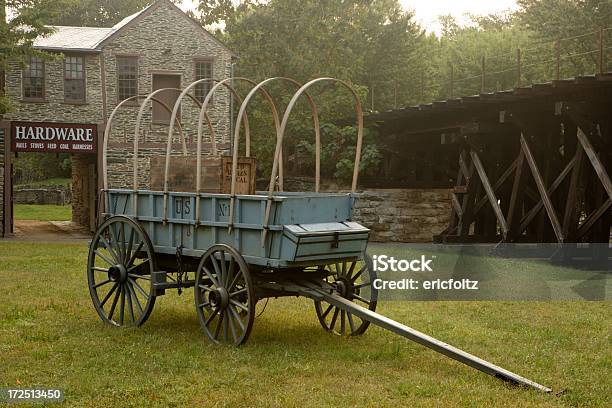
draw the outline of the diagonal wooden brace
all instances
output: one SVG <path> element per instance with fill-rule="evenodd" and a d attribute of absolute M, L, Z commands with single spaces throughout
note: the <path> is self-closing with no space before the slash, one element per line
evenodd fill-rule
<path fill-rule="evenodd" d="M 520 141 L 522 151 L 524 152 L 525 158 L 531 170 L 533 176 L 543 204 L 551 224 L 556 237 L 559 243 L 563 243 L 564 239 L 562 228 L 557 216 L 553 205 L 548 194 L 541 175 L 529 146 L 523 134 L 521 134 Z"/>
<path fill-rule="evenodd" d="M 471 150 L 470 154 L 476 170 L 479 176 L 488 198 L 489 202 L 493 209 L 500 226 L 504 239 L 507 237 L 508 227 L 502 211 L 499 204 L 498 200 L 486 174 L 486 173 L 478 155 L 475 150 Z"/>

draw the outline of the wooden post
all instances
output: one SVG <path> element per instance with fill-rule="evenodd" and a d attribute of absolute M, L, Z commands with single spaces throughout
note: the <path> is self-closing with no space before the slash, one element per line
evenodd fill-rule
<path fill-rule="evenodd" d="M 521 49 L 519 48 L 517 48 L 517 79 L 516 86 L 519 87 L 521 86 Z"/>
<path fill-rule="evenodd" d="M 485 89 L 485 80 L 486 72 L 485 57 L 483 54 L 481 61 L 481 93 L 484 93 Z"/>
<path fill-rule="evenodd" d="M 560 80 L 560 65 L 561 47 L 561 43 L 559 39 L 558 39 L 555 44 L 556 62 L 556 71 L 555 78 L 556 80 Z"/>
<path fill-rule="evenodd" d="M 372 83 L 371 86 L 371 110 L 374 111 L 374 83 Z"/>
<path fill-rule="evenodd" d="M 422 70 L 421 69 L 420 76 L 420 96 L 419 103 L 423 102 L 424 96 L 424 86 L 425 88 L 424 81 L 424 75 Z"/>
<path fill-rule="evenodd" d="M 394 81 L 394 109 L 397 109 L 398 104 L 397 103 L 397 81 Z"/>
<path fill-rule="evenodd" d="M 454 67 L 452 63 L 450 65 L 450 88 L 449 97 L 451 100 L 454 96 L 453 92 L 454 84 Z"/>
<path fill-rule="evenodd" d="M 603 27 L 601 27 L 599 33 L 599 61 L 598 72 L 600 75 L 603 74 L 604 70 L 604 31 Z"/>

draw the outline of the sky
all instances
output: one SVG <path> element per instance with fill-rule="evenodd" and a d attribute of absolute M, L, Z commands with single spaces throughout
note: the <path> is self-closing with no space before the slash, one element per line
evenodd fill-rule
<path fill-rule="evenodd" d="M 488 14 L 503 11 L 510 9 L 516 9 L 517 5 L 515 0 L 399 0 L 404 8 L 415 12 L 415 18 L 429 32 L 435 32 L 439 34 L 440 26 L 436 21 L 438 15 L 450 14 L 456 18 L 458 22 L 462 25 L 469 21 L 465 14 Z M 183 10 L 195 9 L 199 0 L 183 0 L 181 6 Z"/>

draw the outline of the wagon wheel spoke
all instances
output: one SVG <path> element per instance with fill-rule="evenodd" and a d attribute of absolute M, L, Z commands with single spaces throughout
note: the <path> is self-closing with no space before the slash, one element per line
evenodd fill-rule
<path fill-rule="evenodd" d="M 351 281 L 354 283 L 362 274 L 365 270 L 366 269 L 365 266 L 361 268 L 354 277 L 351 278 Z"/>
<path fill-rule="evenodd" d="M 117 288 L 119 286 L 116 282 L 115 284 L 111 290 L 107 294 L 101 302 L 101 307 L 104 307 L 105 304 L 108 300 L 112 294 Z"/>
<path fill-rule="evenodd" d="M 127 304 L 131 321 L 134 324 L 136 320 L 134 314 L 133 306 L 132 302 L 131 293 L 127 284 L 128 283 L 126 283 L 123 288 L 124 288 L 124 293 L 127 292 L 127 296 L 123 295 L 127 298 Z"/>
<path fill-rule="evenodd" d="M 333 305 L 329 305 L 327 309 L 325 311 L 321 316 L 324 320 L 326 318 L 329 313 L 333 308 Z"/>
<path fill-rule="evenodd" d="M 127 263 L 126 264 L 128 267 L 132 265 L 135 262 L 137 255 L 142 249 L 145 243 L 143 242 L 145 241 L 141 241 L 136 249 L 131 255 Z"/>
<path fill-rule="evenodd" d="M 134 299 L 136 305 L 140 315 L 144 314 L 143 313 L 143 310 L 141 305 L 134 288 L 131 282 L 129 281 L 126 283 L 128 284 L 128 288 L 130 292 L 130 294 Z"/>
<path fill-rule="evenodd" d="M 351 262 L 351 264 L 348 271 L 346 275 L 347 278 L 353 280 L 352 278 L 352 274 L 354 270 L 357 263 L 358 262 Z"/>
<path fill-rule="evenodd" d="M 359 295 L 355 294 L 352 294 L 353 298 L 359 300 L 364 303 L 368 305 L 370 305 L 371 301 L 367 300 Z"/>
<path fill-rule="evenodd" d="M 96 289 L 101 286 L 105 285 L 111 282 L 111 280 L 109 279 L 106 280 L 101 282 L 94 285 L 93 288 Z"/>
<path fill-rule="evenodd" d="M 220 276 L 217 280 L 224 286 L 222 287 L 227 287 L 228 282 L 228 278 L 227 267 L 225 260 L 225 255 L 223 251 L 219 251 L 220 257 L 220 261 L 221 267 Z"/>
<path fill-rule="evenodd" d="M 114 263 L 111 264 L 113 265 L 119 263 L 120 263 L 120 258 L 115 252 L 112 247 L 104 237 L 100 237 L 100 240 L 103 245 L 103 248 L 107 250 L 113 259 Z M 104 260 L 108 262 L 107 258 Z"/>
<path fill-rule="evenodd" d="M 211 281 L 215 287 L 219 287 L 219 284 L 213 275 L 207 267 L 203 267 L 203 269 L 205 273 Z"/>
<path fill-rule="evenodd" d="M 333 330 L 335 326 L 340 309 L 336 307 L 332 318 L 329 326 L 330 330 Z"/>
<path fill-rule="evenodd" d="M 246 328 L 245 327 L 244 323 L 240 317 L 238 312 L 232 307 L 229 307 L 230 312 L 233 316 L 236 321 L 240 327 L 241 331 L 244 332 Z"/>
<path fill-rule="evenodd" d="M 119 297 L 120 293 L 121 292 L 117 291 L 114 299 L 109 312 L 109 319 L 113 320 L 112 319 L 112 317 L 114 313 Z"/>
<path fill-rule="evenodd" d="M 218 340 L 219 335 L 223 320 L 223 318 L 224 314 L 222 310 L 219 315 L 219 317 L 215 331 L 214 336 L 213 335 L 214 340 Z"/>
<path fill-rule="evenodd" d="M 248 289 L 244 288 L 237 291 L 230 293 L 230 297 L 234 297 L 247 292 L 247 290 Z"/>
<path fill-rule="evenodd" d="M 97 255 L 109 265 L 111 266 L 115 266 L 117 263 L 111 260 L 99 251 L 97 249 L 94 251 L 96 255 Z"/>
<path fill-rule="evenodd" d="M 238 338 L 237 336 L 236 329 L 234 321 L 234 319 L 231 312 L 232 308 L 230 307 L 226 310 L 228 310 L 228 319 L 231 332 L 232 336 L 234 342 L 236 342 Z"/>
<path fill-rule="evenodd" d="M 348 313 L 347 312 L 347 317 L 348 319 L 351 332 L 355 332 L 355 325 L 354 323 L 352 314 Z"/>

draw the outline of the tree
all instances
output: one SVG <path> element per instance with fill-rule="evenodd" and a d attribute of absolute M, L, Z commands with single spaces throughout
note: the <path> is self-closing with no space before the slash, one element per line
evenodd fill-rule
<path fill-rule="evenodd" d="M 240 55 L 235 75 L 260 80 L 270 77 L 281 76 L 293 78 L 303 83 L 315 77 L 328 76 L 341 78 L 350 82 L 358 88 L 364 107 L 377 110 L 389 109 L 406 103 L 416 95 L 410 90 L 420 71 L 426 64 L 418 55 L 424 40 L 423 32 L 414 21 L 412 14 L 403 10 L 397 0 L 272 0 L 265 2 L 248 1 L 237 4 L 222 0 L 201 0 L 199 9 L 201 21 L 207 24 L 224 24 L 224 41 Z M 335 121 L 353 116 L 352 104 L 346 92 L 325 92 L 328 87 L 319 87 L 312 90 L 321 114 L 324 141 L 322 155 L 332 167 L 327 169 L 328 177 L 350 178 L 350 172 L 346 171 L 354 153 L 354 128 L 334 125 Z M 305 109 L 291 118 L 284 151 L 288 157 L 295 157 L 302 151 L 313 155 L 312 123 Z M 274 139 L 268 136 L 274 132 L 269 120 L 263 121 L 253 121 L 254 134 L 267 135 L 253 142 L 258 159 L 271 160 Z M 373 136 L 368 134 L 363 163 L 365 169 L 376 168 L 379 158 Z M 250 111 L 254 119 L 271 117 L 266 105 L 256 103 Z M 275 94 L 291 95 L 295 89 L 273 89 Z M 311 171 L 312 158 L 307 158 L 305 168 Z M 280 106 L 288 101 L 282 97 Z"/>
<path fill-rule="evenodd" d="M 27 55 L 37 55 L 46 56 L 46 54 L 35 50 L 32 45 L 37 37 L 50 34 L 53 30 L 45 25 L 65 7 L 64 0 L 0 0 L 0 72 L 4 73 L 8 68 L 9 61 L 16 61 L 23 64 Z M 4 113 L 11 107 L 7 96 L 0 94 L 0 115 Z M 11 19 L 7 20 L 6 10 L 10 10 Z"/>
<path fill-rule="evenodd" d="M 48 24 L 56 25 L 79 26 L 104 27 L 110 27 L 122 20 L 124 18 L 141 10 L 153 1 L 151 0 L 69 0 L 69 5 L 62 12 L 54 18 L 49 20 Z"/>

